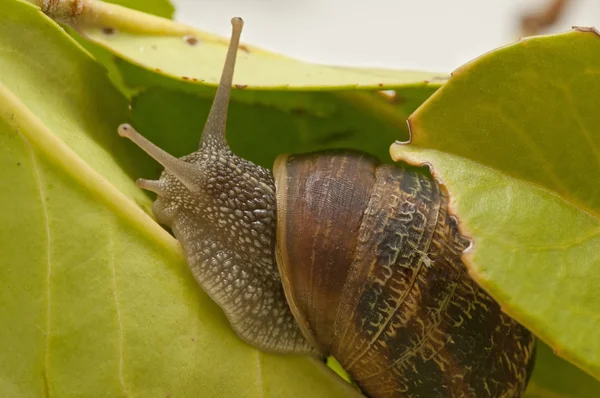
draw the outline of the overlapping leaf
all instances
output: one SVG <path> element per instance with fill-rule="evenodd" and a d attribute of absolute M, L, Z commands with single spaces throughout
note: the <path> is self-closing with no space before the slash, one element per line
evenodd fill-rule
<path fill-rule="evenodd" d="M 475 246 L 464 256 L 472 275 L 503 304 L 504 308 L 552 346 L 557 353 L 595 376 L 600 378 L 600 193 L 600 111 L 600 35 L 588 29 L 577 29 L 561 35 L 528 39 L 486 55 L 459 69 L 445 86 L 427 101 L 410 119 L 413 137 L 411 146 L 392 146 L 393 157 L 415 163 L 431 163 L 435 173 L 447 187 L 464 233 L 473 239 Z"/>

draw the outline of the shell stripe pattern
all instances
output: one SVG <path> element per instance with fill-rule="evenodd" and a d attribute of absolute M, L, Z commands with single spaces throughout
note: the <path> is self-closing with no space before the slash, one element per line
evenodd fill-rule
<path fill-rule="evenodd" d="M 275 171 L 278 200 L 278 247 L 279 265 L 291 278 L 283 284 L 294 315 L 307 325 L 301 327 L 323 352 L 335 356 L 368 396 L 378 397 L 513 397 L 522 395 L 534 362 L 535 340 L 527 330 L 502 312 L 498 304 L 470 278 L 460 256 L 469 243 L 458 231 L 457 221 L 447 213 L 448 197 L 432 177 L 406 166 L 381 165 L 369 156 L 352 152 L 329 152 L 307 155 L 291 155 L 279 160 L 276 169 L 285 165 L 285 172 Z M 364 201 L 365 207 L 348 206 Z M 290 215 L 290 207 L 301 214 Z M 362 187 L 357 193 L 352 190 L 358 185 Z"/>

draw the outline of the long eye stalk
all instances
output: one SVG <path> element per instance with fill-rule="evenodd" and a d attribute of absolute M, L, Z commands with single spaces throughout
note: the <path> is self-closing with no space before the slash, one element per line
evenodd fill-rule
<path fill-rule="evenodd" d="M 200 143 L 200 148 L 212 146 L 216 148 L 226 148 L 226 125 L 229 102 L 236 59 L 243 23 L 241 18 L 236 17 L 231 19 L 232 27 L 232 34 L 219 86 L 203 131 Z"/>
<path fill-rule="evenodd" d="M 122 137 L 128 138 L 170 172 L 191 191 L 197 190 L 197 186 L 194 182 L 194 176 L 198 174 L 197 168 L 190 163 L 181 160 L 175 157 L 158 147 L 136 131 L 130 124 L 121 124 L 118 128 L 118 134 Z M 137 184 L 144 189 L 152 187 L 146 179 Z M 156 189 L 148 189 L 158 193 Z"/>
<path fill-rule="evenodd" d="M 243 19 L 235 17 L 231 19 L 232 27 L 232 35 L 227 54 L 225 63 L 216 95 L 203 131 L 200 146 L 201 150 L 205 153 L 212 153 L 216 150 L 227 148 L 225 135 L 227 114 L 236 57 L 243 24 Z M 198 177 L 202 174 L 202 170 L 190 163 L 176 158 L 159 148 L 140 134 L 129 124 L 121 124 L 118 129 L 118 134 L 131 140 L 172 174 L 191 191 L 199 190 Z M 160 195 L 163 189 L 160 181 L 138 180 L 139 187 L 153 191 Z"/>

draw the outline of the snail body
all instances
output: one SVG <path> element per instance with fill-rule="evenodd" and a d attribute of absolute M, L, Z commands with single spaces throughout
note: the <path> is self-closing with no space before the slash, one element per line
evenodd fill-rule
<path fill-rule="evenodd" d="M 524 391 L 534 363 L 535 340 L 529 331 L 501 311 L 499 304 L 470 278 L 460 256 L 470 242 L 459 234 L 457 220 L 447 213 L 448 197 L 431 175 L 399 165 L 382 165 L 372 156 L 355 151 L 339 150 L 277 157 L 272 172 L 233 154 L 225 140 L 225 127 L 234 66 L 242 22 L 233 18 L 233 33 L 222 78 L 197 151 L 178 160 L 156 147 L 128 125 L 120 125 L 119 134 L 132 140 L 166 168 L 158 181 L 138 180 L 137 185 L 158 194 L 153 209 L 158 221 L 169 226 L 182 245 L 189 266 L 198 283 L 224 311 L 236 333 L 247 342 L 265 351 L 335 356 L 365 394 L 373 398 L 396 397 L 519 397 Z"/>

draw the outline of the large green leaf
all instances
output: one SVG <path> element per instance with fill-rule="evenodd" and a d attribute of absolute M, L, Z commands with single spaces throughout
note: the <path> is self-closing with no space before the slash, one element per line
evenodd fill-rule
<path fill-rule="evenodd" d="M 149 206 L 150 200 L 133 185 L 133 178 L 155 167 L 114 134 L 117 123 L 127 120 L 127 102 L 110 83 L 105 73 L 62 29 L 29 4 L 11 0 L 0 2 L 0 132 L 1 164 L 0 231 L 3 253 L 0 266 L 0 395 L 10 397 L 61 396 L 271 396 L 348 396 L 354 392 L 325 366 L 309 358 L 263 354 L 241 342 L 232 331 L 221 312 L 198 287 L 188 271 L 176 241 L 139 208 Z"/>
<path fill-rule="evenodd" d="M 294 93 L 282 92 L 262 93 L 255 103 L 247 102 L 251 90 L 237 93 L 230 107 L 230 117 L 228 123 L 228 142 L 236 153 L 266 167 L 271 167 L 276 156 L 282 153 L 296 153 L 336 147 L 348 147 L 361 149 L 376 155 L 390 163 L 389 144 L 403 136 L 395 125 L 376 117 L 359 105 L 350 105 L 344 94 L 334 93 Z M 197 149 L 200 135 L 212 101 L 212 93 L 206 96 L 198 96 L 178 91 L 152 87 L 135 97 L 132 103 L 133 118 L 136 126 L 147 137 L 172 154 L 182 156 Z M 301 107 L 286 109 L 286 102 L 305 105 Z M 157 168 L 154 173 L 145 177 L 156 176 L 161 169 Z M 266 101 L 278 102 L 273 106 L 265 105 Z"/>
<path fill-rule="evenodd" d="M 269 74 L 264 73 L 254 81 L 261 91 L 238 90 L 234 92 L 228 136 L 235 151 L 264 165 L 270 165 L 275 154 L 291 151 L 295 152 L 335 146 L 348 146 L 364 149 L 386 160 L 389 143 L 396 139 L 404 139 L 405 118 L 438 87 L 445 77 L 434 74 L 407 75 L 403 72 L 369 69 L 352 69 L 343 72 L 342 76 L 357 76 L 341 85 L 337 79 L 331 85 L 318 73 L 312 77 L 304 74 L 314 72 L 313 65 L 306 68 L 299 62 L 288 76 L 291 89 L 276 92 Z M 111 6 L 101 5 L 92 1 L 87 11 L 100 11 L 71 21 L 83 35 L 90 32 L 100 35 L 98 42 L 117 55 L 129 60 L 118 62 L 120 74 L 112 76 L 134 87 L 139 93 L 132 104 L 134 122 L 141 131 L 164 148 L 177 155 L 188 153 L 197 148 L 198 136 L 214 92 L 214 84 L 219 73 L 225 50 L 225 39 L 207 37 L 215 43 L 207 53 L 209 67 L 196 76 L 197 81 L 183 79 L 172 72 L 153 70 L 153 57 L 146 58 L 134 46 L 136 38 L 125 35 L 118 46 L 107 45 L 111 37 L 121 41 L 120 32 L 129 30 L 134 36 L 147 40 L 165 34 L 169 40 L 182 40 L 182 35 L 191 33 L 188 28 Z M 122 233 L 111 237 L 126 242 L 129 234 L 141 234 L 144 238 L 141 249 L 132 254 L 152 262 L 153 273 L 147 270 L 148 264 L 136 265 L 153 278 L 165 279 L 164 272 L 178 283 L 189 284 L 179 290 L 198 298 L 200 316 L 192 310 L 190 323 L 205 330 L 208 336 L 213 332 L 222 333 L 221 340 L 207 336 L 207 342 L 213 345 L 206 351 L 224 365 L 220 366 L 188 367 L 201 374 L 204 379 L 189 378 L 190 384 L 196 383 L 203 392 L 209 393 L 231 379 L 236 382 L 228 389 L 219 390 L 221 396 L 241 387 L 234 395 L 253 394 L 257 391 L 256 379 L 247 380 L 258 374 L 239 378 L 240 364 L 248 364 L 244 355 L 259 357 L 258 368 L 248 365 L 243 369 L 262 369 L 262 387 L 266 395 L 279 396 L 310 395 L 319 388 L 328 389 L 329 374 L 314 373 L 299 368 L 317 366 L 302 359 L 278 357 L 278 361 L 249 349 L 234 337 L 220 314 L 190 279 L 180 257 L 172 252 L 172 240 L 163 241 L 165 234 L 146 218 L 136 218 L 139 223 L 146 225 L 144 233 L 131 224 L 131 216 L 136 210 L 127 199 L 116 202 L 107 200 L 117 208 L 99 216 L 95 222 L 100 225 L 109 224 L 105 219 L 115 219 L 115 214 L 124 219 L 123 224 L 128 228 L 109 225 L 111 231 Z M 113 127 L 125 118 L 120 96 L 113 93 L 105 99 L 102 95 L 93 99 L 100 103 L 115 104 L 112 112 L 105 112 L 97 127 L 102 136 L 112 139 L 110 145 L 103 147 L 102 164 L 115 164 L 126 172 L 122 188 L 112 174 L 99 169 L 93 169 L 111 182 L 110 188 L 113 193 L 123 192 L 127 195 L 141 195 L 134 200 L 147 209 L 148 200 L 133 187 L 130 178 L 154 176 L 161 170 L 130 145 L 114 142 Z M 552 355 L 550 350 L 542 346 L 535 373 L 528 393 L 528 397 L 591 397 L 598 387 L 589 377 Z M 373 87 L 374 78 L 384 82 L 382 88 L 393 88 L 397 91 L 390 99 L 368 91 L 357 92 L 349 90 L 356 85 L 360 88 Z M 195 74 L 198 70 L 197 58 L 188 59 L 189 46 L 179 46 L 180 52 L 172 52 L 173 61 L 186 65 Z M 258 53 L 261 67 L 277 72 L 280 62 L 277 55 L 264 56 L 264 51 L 249 47 L 251 54 Z M 154 298 L 155 280 L 137 282 L 147 298 L 149 306 L 162 302 Z M 83 130 L 79 129 L 79 134 L 68 134 L 60 139 L 69 145 L 78 157 L 82 158 L 74 148 L 82 137 Z M 190 308 L 182 292 L 169 299 L 165 309 L 171 310 L 173 304 Z M 149 242 L 169 242 L 166 249 L 155 253 L 143 247 Z M 51 146 L 46 155 L 50 168 L 63 153 L 53 151 Z M 156 357 L 144 357 L 142 352 L 139 366 L 152 367 Z M 93 80 L 98 79 L 104 88 L 108 86 L 106 78 L 100 73 L 93 73 Z M 133 335 L 129 341 L 136 346 L 145 341 L 144 336 Z M 346 90 L 335 92 L 305 92 L 324 88 L 334 88 Z M 106 306 L 92 302 L 81 307 L 98 309 Z M 60 90 L 59 84 L 66 75 L 60 75 L 51 90 Z M 88 191 L 96 192 L 98 188 L 95 180 L 86 187 Z M 77 213 L 81 208 L 73 204 L 65 206 Z M 97 245 L 105 248 L 110 242 L 105 239 Z M 73 166 L 63 164 L 62 172 L 69 171 Z M 69 175 L 81 184 L 88 180 Z M 84 158 L 89 165 L 97 168 L 92 159 Z M 75 229 L 75 236 L 81 240 L 81 229 Z M 188 353 L 193 351 L 181 343 L 182 350 Z M 174 306 L 173 312 L 181 314 L 181 307 Z M 62 131 L 59 127 L 51 133 L 60 135 Z M 110 281 L 118 281 L 110 271 Z M 88 338 L 82 330 L 81 336 L 84 341 Z M 335 71 L 339 68 L 327 67 L 327 71 Z M 37 78 L 43 80 L 49 78 L 43 74 Z M 185 388 L 180 386 L 180 392 L 185 396 Z M 123 87 L 128 94 L 136 92 Z M 120 153 L 126 147 L 131 153 Z M 108 261 L 97 261 L 105 267 Z M 12 188 L 20 188 L 10 180 Z M 119 249 L 113 240 L 114 252 Z M 198 354 L 199 362 L 206 356 Z M 26 104 L 37 112 L 35 105 Z M 65 57 L 66 63 L 71 63 L 70 57 Z M 182 296 L 184 303 L 176 303 Z M 153 239 L 147 239 L 148 230 Z M 147 390 L 138 394 L 147 396 Z M 108 56 L 100 60 L 107 63 Z M 120 293 L 118 299 L 121 304 L 122 298 Z M 99 37 L 91 35 L 93 41 Z M 181 330 L 175 328 L 174 335 Z M 178 319 L 182 322 L 186 315 Z M 178 323 L 174 321 L 168 327 Z"/>
<path fill-rule="evenodd" d="M 228 123 L 228 139 L 233 149 L 239 154 L 267 167 L 271 166 L 277 154 L 293 152 L 297 153 L 325 148 L 346 147 L 361 149 L 377 156 L 383 161 L 390 162 L 389 146 L 392 141 L 409 139 L 406 119 L 416 108 L 438 88 L 440 84 L 414 83 L 396 89 L 393 96 L 367 91 L 318 91 L 234 90 L 232 94 L 230 119 Z M 132 104 L 134 119 L 138 128 L 148 137 L 173 154 L 180 155 L 190 153 L 197 148 L 199 137 L 215 92 L 215 88 L 176 80 L 155 72 L 121 61 L 119 67 L 127 84 L 140 94 L 134 96 Z"/>
<path fill-rule="evenodd" d="M 240 154 L 269 167 L 276 154 L 344 146 L 363 149 L 390 163 L 387 146 L 395 140 L 408 138 L 406 118 L 448 78 L 444 75 L 425 72 L 396 71 L 387 69 L 332 67 L 308 64 L 253 47 L 243 46 L 247 53 L 239 57 L 232 100 L 232 109 L 239 105 L 244 111 L 231 118 L 239 122 L 228 133 L 234 149 L 240 149 Z M 51 16 L 70 23 L 88 42 L 83 42 L 111 72 L 111 78 L 127 96 L 134 97 L 136 91 L 141 93 L 134 101 L 134 114 L 144 134 L 156 141 L 175 154 L 189 153 L 197 147 L 198 135 L 213 97 L 227 47 L 227 39 L 207 34 L 177 23 L 127 9 L 90 0 L 82 13 L 73 15 L 71 8 L 65 6 L 50 10 Z M 273 134 L 279 137 L 279 145 L 268 146 L 264 154 L 262 138 Z M 392 95 L 350 89 L 373 88 L 391 89 Z M 109 52 L 120 58 L 117 63 L 121 74 L 112 73 L 115 69 Z M 363 138 L 376 133 L 379 139 L 367 141 Z M 195 45 L 188 44 L 190 35 L 199 40 Z M 340 89 L 335 95 L 322 90 Z M 176 132 L 176 138 L 164 135 L 169 132 Z M 187 71 L 174 73 L 173 67 Z M 259 120 L 269 121 L 264 125 L 259 124 Z M 195 130 L 182 128 L 195 125 Z M 138 104 L 144 105 L 140 112 Z"/>
<path fill-rule="evenodd" d="M 72 7 L 65 3 L 47 11 L 50 16 L 69 23 L 82 35 L 132 63 L 175 79 L 199 84 L 216 86 L 220 76 L 228 40 L 172 21 L 126 8 L 93 0 L 88 0 L 82 10 L 74 12 Z M 235 84 L 238 88 L 319 90 L 336 88 L 343 89 L 388 89 L 426 82 L 439 83 L 446 80 L 446 76 L 430 72 L 377 69 L 331 67 L 303 62 L 247 45 L 241 45 L 244 54 L 238 57 Z M 42 5 L 44 0 L 30 0 L 33 4 Z"/>
<path fill-rule="evenodd" d="M 600 197 L 598 189 L 600 185 L 600 34 L 584 29 L 576 29 L 566 34 L 528 39 L 488 54 L 464 66 L 454 73 L 450 81 L 411 116 L 412 146 L 392 146 L 393 157 L 418 164 L 431 163 L 434 172 L 449 190 L 452 208 L 460 220 L 462 231 L 473 239 L 474 244 L 464 257 L 474 278 L 503 304 L 504 309 L 546 341 L 558 355 L 569 360 L 596 377 L 600 377 Z"/>

